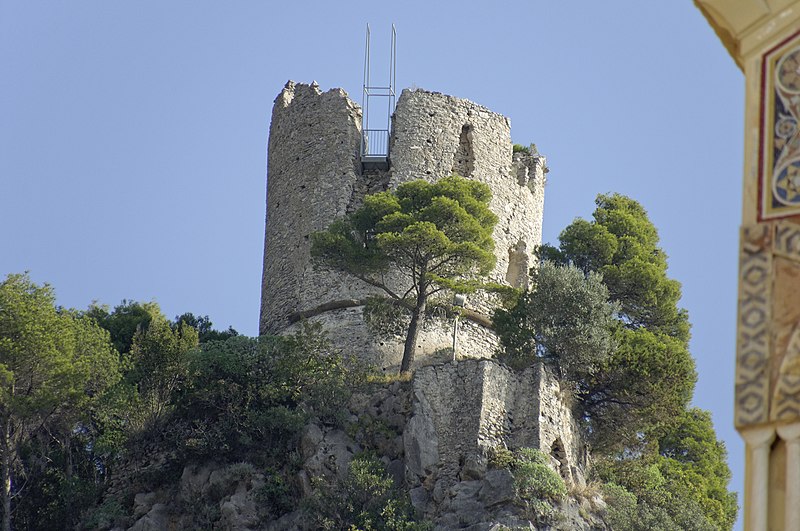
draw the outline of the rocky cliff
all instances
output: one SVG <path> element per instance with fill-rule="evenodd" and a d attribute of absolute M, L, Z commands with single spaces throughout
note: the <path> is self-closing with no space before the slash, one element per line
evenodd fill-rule
<path fill-rule="evenodd" d="M 193 529 L 206 525 L 210 528 L 236 530 L 315 529 L 319 524 L 309 516 L 308 506 L 322 491 L 330 493 L 346 478 L 353 458 L 368 453 L 381 461 L 385 472 L 411 504 L 418 520 L 440 530 L 461 529 L 607 529 L 602 519 L 604 501 L 585 483 L 590 458 L 557 380 L 542 365 L 517 373 L 493 360 L 467 360 L 423 367 L 408 381 L 372 385 L 353 394 L 346 407 L 347 419 L 340 427 L 311 422 L 302 429 L 295 451 L 296 471 L 286 479 L 292 497 L 297 498 L 288 513 L 276 514 L 265 509 L 264 491 L 271 479 L 248 463 L 184 463 L 176 468 L 172 462 L 173 478 L 156 490 L 148 491 L 144 483 L 131 484 L 132 509 L 117 530 Z M 537 500 L 525 495 L 508 457 L 523 448 L 540 449 L 546 458 L 545 466 L 564 483 L 568 495 L 554 499 Z M 169 459 L 150 458 L 147 465 L 169 474 Z M 118 482 L 117 490 L 126 488 Z"/>

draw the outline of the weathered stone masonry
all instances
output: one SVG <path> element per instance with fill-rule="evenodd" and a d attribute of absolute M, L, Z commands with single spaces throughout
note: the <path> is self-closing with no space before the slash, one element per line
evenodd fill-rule
<path fill-rule="evenodd" d="M 494 195 L 490 206 L 500 219 L 494 233 L 497 264 L 490 276 L 492 281 L 517 286 L 526 286 L 534 247 L 540 244 L 546 162 L 542 156 L 512 153 L 509 119 L 472 102 L 433 92 L 403 90 L 395 110 L 390 140 L 390 163 L 388 171 L 362 171 L 359 157 L 361 110 L 340 88 L 323 93 L 316 84 L 308 85 L 289 82 L 275 101 L 269 142 L 267 218 L 260 333 L 279 333 L 292 330 L 292 317 L 336 301 L 352 301 L 349 308 L 331 309 L 309 318 L 322 324 L 335 344 L 362 352 L 368 360 L 386 368 L 398 365 L 402 350 L 402 338 L 378 339 L 365 327 L 358 302 L 377 290 L 348 275 L 317 269 L 310 262 L 310 233 L 324 229 L 335 219 L 359 207 L 365 194 L 395 188 L 401 183 L 420 178 L 435 181 L 454 172 L 489 185 Z M 494 334 L 483 326 L 465 321 L 459 333 L 459 357 L 492 357 L 498 343 Z M 452 320 L 434 319 L 428 323 L 419 338 L 417 357 L 422 362 L 451 345 Z M 489 296 L 470 296 L 469 308 L 489 316 L 495 304 Z"/>
<path fill-rule="evenodd" d="M 448 486 L 460 479 L 467 479 L 473 469 L 486 466 L 486 457 L 492 448 L 503 447 L 515 449 L 525 447 L 539 448 L 554 458 L 553 465 L 569 483 L 585 483 L 584 472 L 587 465 L 587 451 L 581 440 L 580 431 L 567 406 L 563 403 L 560 383 L 540 363 L 518 374 L 493 360 L 470 360 L 462 362 L 427 366 L 417 370 L 413 383 L 413 414 L 403 432 L 407 470 L 422 481 L 431 474 Z"/>
<path fill-rule="evenodd" d="M 310 259 L 310 235 L 358 208 L 367 194 L 394 189 L 402 183 L 421 178 L 434 182 L 453 173 L 488 184 L 493 194 L 490 207 L 499 220 L 494 232 L 496 263 L 489 280 L 514 287 L 527 287 L 535 246 L 540 245 L 546 161 L 539 154 L 513 153 L 509 119 L 471 102 L 426 90 L 403 91 L 393 114 L 388 168 L 363 168 L 359 157 L 361 110 L 340 88 L 323 93 L 317 86 L 289 82 L 275 101 L 270 132 L 267 213 L 260 333 L 292 333 L 301 317 L 320 324 L 336 346 L 390 372 L 396 370 L 402 356 L 404 335 L 385 337 L 368 328 L 363 315 L 363 300 L 378 290 L 349 275 L 315 266 Z M 518 373 L 493 359 L 499 343 L 488 321 L 498 302 L 491 295 L 470 295 L 467 306 L 474 318 L 461 320 L 458 336 L 457 362 L 452 361 L 453 318 L 443 314 L 427 318 L 418 337 L 414 377 L 408 386 L 396 383 L 372 397 L 355 394 L 350 414 L 366 425 L 385 423 L 398 434 L 373 441 L 393 477 L 408 488 L 413 506 L 440 529 L 516 521 L 513 481 L 508 470 L 490 468 L 487 460 L 496 448 L 535 447 L 551 456 L 551 466 L 570 484 L 583 484 L 589 456 L 557 379 L 540 364 Z M 311 490 L 309 477 L 326 473 L 343 474 L 352 454 L 371 439 L 352 441 L 342 429 L 328 432 L 311 425 L 300 442 L 307 472 L 297 480 L 307 495 Z M 395 291 L 403 291 L 400 276 L 389 277 Z"/>

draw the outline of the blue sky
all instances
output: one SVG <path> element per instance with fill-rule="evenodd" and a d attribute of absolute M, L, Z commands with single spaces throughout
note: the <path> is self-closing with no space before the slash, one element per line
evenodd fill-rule
<path fill-rule="evenodd" d="M 113 306 L 123 299 L 156 300 L 169 317 L 189 310 L 250 335 L 257 334 L 265 209 L 266 146 L 272 102 L 288 79 L 344 89 L 360 102 L 365 24 L 372 23 L 374 77 L 386 76 L 390 24 L 398 30 L 397 79 L 399 88 L 414 86 L 470 99 L 510 117 L 514 142 L 536 143 L 551 169 L 546 193 L 544 239 L 551 242 L 577 216 L 590 216 L 597 193 L 621 192 L 642 202 L 659 230 L 672 276 L 683 283 L 682 305 L 689 310 L 693 328 L 692 350 L 700 374 L 694 403 L 713 412 L 716 428 L 730 449 L 735 489 L 741 491 L 744 449 L 732 426 L 737 252 L 741 205 L 744 78 L 692 2 L 609 1 L 403 2 L 127 1 L 78 1 L 0 0 L 0 275 L 28 270 L 34 280 L 54 285 L 61 305 L 84 308 L 94 300 Z"/>

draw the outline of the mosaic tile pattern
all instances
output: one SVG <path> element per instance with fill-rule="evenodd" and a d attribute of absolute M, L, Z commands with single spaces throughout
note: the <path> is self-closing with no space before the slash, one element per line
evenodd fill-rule
<path fill-rule="evenodd" d="M 795 260 L 800 261 L 800 225 L 794 223 L 784 222 L 780 222 L 775 224 L 774 253 Z"/>
<path fill-rule="evenodd" d="M 796 34 L 766 53 L 762 63 L 762 92 L 760 174 L 759 184 L 760 206 L 760 218 L 764 220 L 800 214 L 800 111 L 800 34 Z"/>
<path fill-rule="evenodd" d="M 772 420 L 794 420 L 800 418 L 800 329 L 796 326 L 782 362 L 776 384 L 771 416 Z"/>
<path fill-rule="evenodd" d="M 766 224 L 742 227 L 740 257 L 740 276 L 737 348 L 735 425 L 739 427 L 766 422 L 769 417 L 769 358 L 770 290 L 772 261 L 771 248 L 771 226 Z"/>

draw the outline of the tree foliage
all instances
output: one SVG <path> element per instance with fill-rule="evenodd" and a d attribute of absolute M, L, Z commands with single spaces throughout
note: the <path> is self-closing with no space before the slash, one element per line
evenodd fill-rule
<path fill-rule="evenodd" d="M 32 282 L 27 275 L 9 275 L 0 285 L 0 465 L 2 472 L 3 529 L 11 529 L 12 496 L 18 498 L 26 494 L 26 479 L 33 478 L 43 481 L 54 474 L 63 480 L 50 486 L 55 489 L 66 488 L 77 478 L 72 462 L 72 448 L 83 428 L 81 423 L 88 423 L 91 411 L 109 387 L 119 379 L 118 357 L 111 344 L 107 333 L 92 319 L 73 311 L 56 308 L 54 292 L 48 285 L 40 286 Z M 62 470 L 55 470 L 47 462 L 36 464 L 36 454 L 48 456 L 54 446 L 62 455 Z M 43 487 L 41 483 L 34 482 L 31 486 Z"/>
<path fill-rule="evenodd" d="M 736 495 L 727 491 L 727 484 L 730 479 L 730 471 L 726 463 L 726 451 L 723 444 L 717 440 L 708 411 L 692 408 L 683 413 L 673 429 L 662 437 L 648 452 L 636 459 L 601 459 L 597 465 L 601 476 L 612 484 L 605 489 L 609 508 L 610 522 L 614 528 L 622 531 L 640 529 L 677 530 L 708 530 L 731 529 L 736 519 L 737 510 Z"/>
<path fill-rule="evenodd" d="M 179 327 L 181 323 L 192 327 L 198 331 L 198 341 L 201 343 L 212 341 L 219 341 L 224 340 L 230 337 L 238 336 L 240 334 L 230 325 L 227 330 L 221 331 L 214 329 L 213 325 L 208 316 L 195 316 L 192 312 L 187 312 L 183 314 L 175 317 L 175 327 Z"/>
<path fill-rule="evenodd" d="M 138 330 L 146 329 L 152 319 L 162 314 L 156 302 L 141 302 L 124 300 L 111 311 L 106 306 L 93 303 L 85 314 L 89 317 L 93 318 L 100 326 L 108 331 L 115 349 L 121 354 L 125 354 L 130 351 L 134 337 Z"/>
<path fill-rule="evenodd" d="M 195 329 L 181 322 L 174 329 L 168 320 L 159 314 L 153 318 L 146 329 L 139 329 L 134 337 L 130 353 L 131 369 L 126 376 L 126 383 L 135 387 L 139 414 L 145 429 L 152 429 L 164 420 L 171 406 L 173 395 L 185 381 L 188 369 L 188 353 L 198 345 L 198 334 Z"/>
<path fill-rule="evenodd" d="M 185 381 L 189 360 L 189 352 L 199 343 L 222 340 L 239 334 L 231 327 L 226 331 L 215 330 L 208 316 L 197 316 L 189 312 L 176 317 L 174 321 L 168 320 L 156 302 L 123 301 L 113 309 L 94 303 L 86 313 L 110 333 L 112 341 L 118 346 L 124 378 L 106 395 L 103 405 L 96 411 L 95 422 L 100 429 L 93 446 L 107 460 L 120 452 L 131 438 L 160 427 L 173 405 L 174 395 Z"/>
<path fill-rule="evenodd" d="M 619 194 L 598 196 L 592 222 L 578 218 L 559 235 L 560 247 L 543 246 L 541 256 L 549 261 L 577 268 L 583 272 L 587 286 L 601 278 L 617 316 L 609 325 L 612 347 L 606 356 L 599 355 L 605 351 L 599 343 L 594 347 L 595 355 L 581 358 L 589 363 L 578 376 L 576 384 L 582 416 L 589 422 L 590 438 L 595 448 L 605 451 L 619 450 L 638 445 L 644 432 L 667 429 L 664 424 L 679 416 L 691 399 L 696 379 L 694 363 L 688 350 L 689 328 L 687 312 L 677 306 L 681 294 L 680 284 L 667 276 L 666 254 L 658 245 L 658 234 L 640 203 Z M 541 301 L 535 312 L 560 315 L 564 303 L 534 288 L 533 292 L 523 297 L 522 301 L 535 300 Z M 589 341 L 594 335 L 574 328 L 574 332 L 584 334 L 584 341 Z M 581 315 L 580 304 L 565 310 Z M 576 287 L 582 285 L 580 279 L 572 278 L 570 282 Z M 527 316 L 525 304 L 517 312 Z M 530 324 L 520 324 L 523 331 L 531 328 Z M 514 322 L 524 323 L 519 316 Z M 588 299 L 583 306 L 590 307 Z"/>
<path fill-rule="evenodd" d="M 130 300 L 124 300 L 111 311 L 107 305 L 93 303 L 85 313 L 89 317 L 93 318 L 100 326 L 108 331 L 115 348 L 121 354 L 129 353 L 133 344 L 133 339 L 137 332 L 146 330 L 153 318 L 163 318 L 164 316 L 158 304 L 154 301 L 146 302 L 141 302 Z M 213 324 L 208 316 L 195 315 L 189 311 L 176 317 L 169 325 L 174 329 L 178 329 L 182 323 L 195 329 L 198 334 L 198 341 L 202 343 L 215 340 L 222 340 L 238 335 L 237 331 L 229 326 L 227 330 L 221 331 L 213 328 Z"/>
<path fill-rule="evenodd" d="M 341 405 L 349 397 L 351 386 L 358 382 L 358 374 L 341 354 L 334 351 L 319 329 L 308 326 L 292 336 L 250 338 L 235 336 L 225 341 L 209 342 L 192 352 L 189 361 L 187 384 L 177 402 L 177 418 L 182 424 L 178 443 L 189 456 L 239 459 L 255 448 L 266 457 L 276 455 L 283 459 L 288 444 L 312 415 L 330 423 L 340 421 Z"/>
<path fill-rule="evenodd" d="M 198 332 L 182 322 L 173 323 L 165 317 L 156 303 L 141 303 L 124 301 L 110 314 L 105 307 L 94 305 L 86 313 L 112 331 L 112 340 L 127 344 L 128 334 L 133 331 L 127 351 L 120 354 L 122 379 L 108 391 L 102 403 L 94 413 L 93 421 L 98 433 L 93 445 L 97 453 L 110 465 L 131 441 L 148 437 L 163 430 L 173 406 L 173 398 L 185 381 L 188 363 L 188 353 L 198 345 Z"/>
<path fill-rule="evenodd" d="M 559 235 L 560 247 L 543 246 L 541 253 L 543 258 L 559 263 L 572 263 L 586 273 L 593 272 L 600 273 L 612 299 L 620 303 L 620 317 L 628 328 L 646 328 L 654 332 L 660 332 L 686 342 L 689 338 L 688 313 L 677 305 L 681 295 L 680 282 L 667 277 L 667 256 L 658 245 L 659 241 L 657 230 L 650 221 L 644 208 L 636 201 L 620 194 L 604 195 L 597 196 L 593 222 L 578 218 Z"/>
<path fill-rule="evenodd" d="M 680 415 L 692 397 L 696 375 L 694 363 L 684 343 L 672 337 L 645 329 L 632 330 L 622 328 L 615 331 L 616 347 L 609 358 L 586 380 L 582 400 L 582 409 L 591 426 L 591 439 L 598 450 L 612 451 L 635 447 L 641 442 L 641 435 L 650 432 L 657 434 L 668 428 L 671 422 Z"/>
<path fill-rule="evenodd" d="M 505 356 L 514 366 L 529 366 L 532 357 L 546 360 L 556 366 L 561 374 L 573 384 L 580 385 L 599 367 L 606 363 L 614 347 L 612 332 L 615 313 L 618 306 L 608 301 L 608 291 L 599 274 L 591 272 L 587 275 L 573 266 L 559 266 L 550 262 L 543 262 L 540 267 L 532 272 L 531 289 L 522 295 L 516 305 L 510 310 L 499 309 L 495 313 L 493 322 L 505 348 Z"/>
<path fill-rule="evenodd" d="M 735 495 L 726 490 L 730 477 L 724 446 L 716 440 L 708 412 L 687 408 L 692 398 L 696 376 L 694 362 L 688 350 L 689 325 L 687 312 L 679 307 L 680 283 L 668 277 L 666 255 L 658 245 L 658 234 L 641 205 L 630 198 L 616 194 L 598 196 L 592 221 L 577 219 L 559 235 L 559 247 L 545 246 L 540 250 L 544 261 L 530 290 L 511 311 L 499 311 L 496 320 L 508 357 L 542 359 L 560 368 L 574 385 L 578 413 L 584 420 L 608 490 L 610 524 L 616 529 L 730 529 L 736 514 Z M 605 303 L 614 305 L 613 318 L 600 311 Z M 601 340 L 597 330 L 607 330 L 610 341 Z M 574 359 L 583 362 L 570 371 Z M 597 288 L 600 278 L 608 291 Z M 559 282 L 553 281 L 553 272 L 560 273 Z"/>
<path fill-rule="evenodd" d="M 336 221 L 325 231 L 312 234 L 312 255 L 322 264 L 351 274 L 369 284 L 380 288 L 392 299 L 405 303 L 412 313 L 400 370 L 405 373 L 410 369 L 419 328 L 430 296 L 445 289 L 466 292 L 479 287 L 473 277 L 487 274 L 494 266 L 492 231 L 498 219 L 488 208 L 492 193 L 487 185 L 454 175 L 434 183 L 418 180 L 401 184 L 396 190 L 367 196 L 362 207 L 346 218 Z M 403 280 L 395 285 L 389 272 L 401 274 Z"/>
<path fill-rule="evenodd" d="M 546 260 L 534 274 L 531 286 L 513 309 L 496 311 L 494 322 L 504 347 L 504 355 L 514 366 L 523 367 L 537 358 L 554 367 L 572 389 L 577 400 L 578 413 L 586 421 L 590 438 L 595 448 L 606 451 L 628 447 L 640 443 L 640 434 L 679 414 L 691 398 L 695 375 L 693 362 L 684 343 L 677 339 L 645 328 L 628 328 L 616 318 L 620 303 L 608 301 L 608 292 L 600 275 L 593 272 L 585 274 L 573 266 L 558 266 Z"/>

